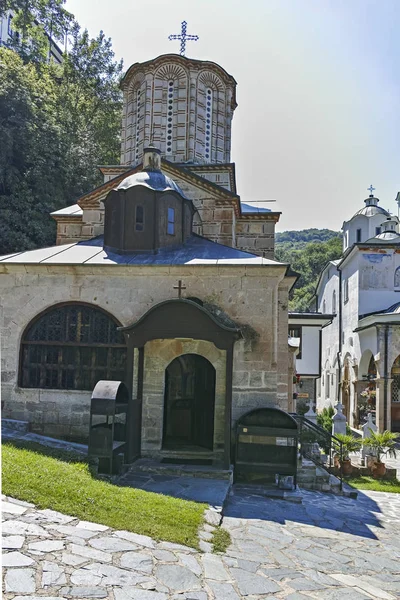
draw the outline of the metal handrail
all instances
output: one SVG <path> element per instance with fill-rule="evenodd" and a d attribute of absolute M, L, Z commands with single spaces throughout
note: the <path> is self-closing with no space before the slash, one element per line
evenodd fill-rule
<path fill-rule="evenodd" d="M 339 454 L 339 470 L 338 477 L 340 481 L 340 489 L 342 492 L 343 484 L 342 462 L 343 456 L 343 446 L 341 441 L 322 427 L 312 422 L 302 415 L 295 413 L 290 413 L 292 417 L 296 420 L 299 426 L 299 450 L 301 455 L 311 460 L 315 464 L 324 468 L 329 471 L 333 470 L 332 460 L 334 452 Z M 319 436 L 326 442 L 323 446 L 325 450 L 328 449 L 327 455 L 329 456 L 329 466 L 317 460 L 315 456 L 308 452 L 303 448 L 304 440 L 304 431 L 311 432 Z M 315 441 L 320 445 L 318 440 Z"/>

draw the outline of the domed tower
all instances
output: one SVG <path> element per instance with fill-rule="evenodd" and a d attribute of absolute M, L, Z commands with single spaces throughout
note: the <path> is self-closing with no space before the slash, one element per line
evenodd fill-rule
<path fill-rule="evenodd" d="M 121 156 L 121 164 L 127 166 L 142 163 L 144 149 L 150 142 L 160 149 L 163 157 L 172 162 L 201 164 L 214 163 L 229 163 L 231 148 L 231 123 L 236 104 L 236 80 L 216 63 L 192 59 L 177 54 L 167 54 L 146 62 L 133 64 L 128 70 L 121 83 L 123 94 L 123 114 Z"/>
<path fill-rule="evenodd" d="M 381 232 L 376 237 L 377 240 L 383 240 L 391 242 L 396 241 L 397 243 L 400 239 L 398 229 L 399 225 L 399 221 L 398 217 L 394 216 L 390 216 L 387 220 L 382 223 L 381 228 Z"/>
<path fill-rule="evenodd" d="M 371 193 L 364 201 L 365 205 L 362 209 L 358 210 L 349 221 L 345 221 L 342 228 L 343 232 L 343 251 L 355 244 L 363 242 L 380 234 L 383 221 L 390 217 L 390 213 L 386 210 L 379 206 L 379 199 Z"/>

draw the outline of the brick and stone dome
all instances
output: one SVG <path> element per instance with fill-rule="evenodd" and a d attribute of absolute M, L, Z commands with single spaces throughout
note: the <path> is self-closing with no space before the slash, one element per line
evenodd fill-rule
<path fill-rule="evenodd" d="M 189 162 L 193 164 L 222 163 L 230 163 L 231 141 L 231 123 L 236 104 L 236 80 L 215 62 L 191 59 L 181 55 L 167 54 L 146 62 L 133 64 L 128 70 L 121 83 L 124 98 L 121 157 L 121 165 L 135 165 L 142 162 L 144 147 L 151 141 L 160 149 L 163 156 L 172 162 L 179 163 Z"/>

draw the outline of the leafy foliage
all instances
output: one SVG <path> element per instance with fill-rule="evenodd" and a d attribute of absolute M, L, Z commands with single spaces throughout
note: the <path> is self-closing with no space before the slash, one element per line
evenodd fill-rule
<path fill-rule="evenodd" d="M 0 0 L 0 16 L 10 9 L 13 11 L 12 29 L 14 33 L 10 43 L 11 47 L 18 52 L 25 62 L 48 62 L 50 58 L 51 39 L 63 42 L 67 33 L 74 24 L 74 16 L 64 8 L 65 0 Z"/>
<path fill-rule="evenodd" d="M 362 443 L 361 439 L 353 437 L 353 435 L 345 434 L 336 434 L 335 436 L 342 444 L 344 458 L 348 459 L 350 453 L 357 452 L 360 448 Z"/>
<path fill-rule="evenodd" d="M 286 249 L 294 245 L 297 249 L 311 242 L 323 242 L 328 241 L 333 237 L 340 237 L 340 233 L 327 229 L 323 229 L 312 228 L 298 231 L 294 230 L 282 232 L 276 234 L 276 241 L 280 247 L 285 246 Z"/>
<path fill-rule="evenodd" d="M 317 422 L 319 426 L 324 428 L 327 432 L 332 433 L 332 419 L 334 415 L 334 409 L 331 404 L 329 407 L 325 407 L 317 416 Z"/>
<path fill-rule="evenodd" d="M 0 134 L 2 141 L 0 149 L 0 255 L 53 244 L 55 240 L 55 225 L 49 213 L 72 203 L 80 196 L 102 182 L 97 168 L 98 164 L 115 164 L 119 157 L 119 134 L 122 103 L 119 83 L 122 71 L 122 62 L 115 62 L 110 40 L 101 32 L 94 40 L 75 23 L 72 30 L 73 43 L 69 53 L 61 66 L 43 62 L 38 52 L 36 61 L 27 61 L 24 52 L 0 48 Z M 42 0 L 42 4 L 50 4 L 50 0 Z"/>
<path fill-rule="evenodd" d="M 301 274 L 292 291 L 288 309 L 295 312 L 305 312 L 314 308 L 314 295 L 319 275 L 327 263 L 340 257 L 342 253 L 342 242 L 340 234 L 326 229 L 320 230 L 311 229 L 300 231 L 293 231 L 277 234 L 276 259 L 282 262 L 290 263 L 292 269 Z M 318 240 L 318 231 L 320 235 Z"/>
<path fill-rule="evenodd" d="M 387 455 L 390 457 L 396 458 L 396 444 L 399 440 L 399 434 L 391 432 L 387 430 L 381 433 L 377 432 L 370 431 L 371 435 L 363 440 L 363 444 L 367 446 L 376 453 L 378 463 L 381 462 L 381 456 Z"/>

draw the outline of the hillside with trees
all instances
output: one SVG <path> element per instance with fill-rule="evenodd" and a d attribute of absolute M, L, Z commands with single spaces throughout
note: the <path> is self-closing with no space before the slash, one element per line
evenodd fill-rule
<path fill-rule="evenodd" d="M 342 255 L 342 238 L 340 233 L 326 229 L 308 229 L 300 231 L 288 231 L 276 234 L 276 246 L 275 255 L 277 260 L 289 263 L 294 271 L 298 272 L 300 276 L 290 297 L 289 310 L 293 311 L 302 312 L 315 309 L 315 300 L 314 295 L 318 278 L 322 270 L 329 261 L 337 259 Z"/>
<path fill-rule="evenodd" d="M 71 14 L 63 9 L 64 0 L 0 0 L 0 17 L 8 7 L 14 11 L 12 49 L 0 47 L 0 255 L 53 244 L 55 239 L 55 224 L 49 213 L 73 203 L 77 198 L 103 182 L 96 165 L 119 163 L 120 127 L 122 100 L 119 84 L 122 72 L 122 62 L 115 62 L 111 42 L 102 32 L 92 39 L 86 30 L 82 31 Z M 68 30 L 68 51 L 61 66 L 50 62 L 48 46 L 50 33 L 58 39 Z"/>

